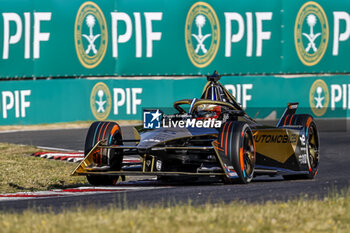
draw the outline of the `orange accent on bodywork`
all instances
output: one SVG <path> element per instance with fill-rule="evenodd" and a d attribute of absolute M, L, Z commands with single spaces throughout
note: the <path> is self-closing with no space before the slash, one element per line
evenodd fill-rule
<path fill-rule="evenodd" d="M 284 123 L 285 126 L 287 121 L 287 120 L 289 116 L 290 115 L 286 115 Z"/>
<path fill-rule="evenodd" d="M 294 114 L 293 114 L 290 119 L 289 124 L 290 126 L 292 123 L 292 119 L 294 118 Z"/>
<path fill-rule="evenodd" d="M 244 171 L 244 166 L 243 153 L 243 149 L 241 146 L 240 151 L 240 161 L 241 171 Z"/>
<path fill-rule="evenodd" d="M 222 151 L 224 151 L 224 150 L 218 147 L 214 146 L 215 149 Z"/>
<path fill-rule="evenodd" d="M 222 111 L 221 106 L 217 106 L 215 107 L 214 107 L 213 111 L 216 112 L 216 116 L 212 118 L 214 118 L 217 119 L 220 115 Z"/>
<path fill-rule="evenodd" d="M 307 129 L 310 125 L 312 121 L 312 118 L 310 116 L 307 121 L 306 125 Z"/>
<path fill-rule="evenodd" d="M 220 149 L 220 145 L 218 141 L 219 140 L 215 140 L 214 142 L 213 140 L 213 147 L 218 150 L 223 151 L 224 151 L 221 147 Z"/>

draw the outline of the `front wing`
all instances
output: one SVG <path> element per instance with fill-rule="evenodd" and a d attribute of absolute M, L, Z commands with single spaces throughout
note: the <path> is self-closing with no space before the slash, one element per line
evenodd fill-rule
<path fill-rule="evenodd" d="M 181 172 L 159 171 L 155 170 L 155 157 L 151 155 L 145 154 L 141 157 L 141 163 L 130 163 L 123 165 L 121 171 L 110 171 L 108 166 L 102 167 L 97 167 L 93 160 L 93 155 L 98 151 L 102 149 L 120 149 L 127 152 L 130 150 L 138 150 L 137 146 L 127 146 L 119 145 L 107 146 L 103 145 L 104 141 L 103 140 L 98 142 L 81 162 L 74 170 L 71 175 L 75 176 L 80 175 L 110 175 L 114 176 L 119 175 L 129 175 L 134 176 L 147 175 L 170 176 L 182 175 L 199 176 L 225 176 L 230 177 L 224 168 L 224 166 L 222 166 L 220 171 L 217 170 L 208 172 L 200 171 L 195 173 L 193 172 Z M 151 148 L 151 152 L 153 150 L 209 150 L 211 149 L 214 150 L 214 146 L 201 146 L 179 147 L 155 147 Z M 151 165 L 146 166 L 146 161 L 151 161 Z M 218 161 L 222 160 L 220 159 L 218 154 L 216 154 Z M 220 161 L 220 165 L 224 165 L 221 163 Z"/>

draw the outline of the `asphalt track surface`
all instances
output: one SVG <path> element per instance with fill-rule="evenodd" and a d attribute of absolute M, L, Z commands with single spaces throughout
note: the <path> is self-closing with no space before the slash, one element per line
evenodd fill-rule
<path fill-rule="evenodd" d="M 152 180 L 118 184 L 122 187 L 134 187 L 133 191 L 83 195 L 77 195 L 61 197 L 39 198 L 37 199 L 0 201 L 0 210 L 13 211 L 20 211 L 30 208 L 36 208 L 40 210 L 49 210 L 59 211 L 68 208 L 75 208 L 78 206 L 90 206 L 105 207 L 110 205 L 121 207 L 134 207 L 139 204 L 146 205 L 152 205 L 156 204 L 167 205 L 172 205 L 178 203 L 186 203 L 201 204 L 219 202 L 243 201 L 252 202 L 264 202 L 270 200 L 285 201 L 292 198 L 322 198 L 330 193 L 339 192 L 342 190 L 348 190 L 350 183 L 350 132 L 346 131 L 332 132 L 320 131 L 321 145 L 321 152 L 319 172 L 315 179 L 311 180 L 296 180 L 286 181 L 279 177 L 272 178 L 267 176 L 255 178 L 252 183 L 245 185 L 238 184 L 226 185 L 218 183 L 165 184 Z M 71 129 L 67 130 L 53 130 L 31 131 L 0 133 L 0 142 L 6 142 L 20 144 L 26 144 L 44 147 L 50 147 L 77 150 L 83 150 L 85 136 L 88 129 Z M 130 135 L 130 128 L 124 128 L 124 135 Z"/>

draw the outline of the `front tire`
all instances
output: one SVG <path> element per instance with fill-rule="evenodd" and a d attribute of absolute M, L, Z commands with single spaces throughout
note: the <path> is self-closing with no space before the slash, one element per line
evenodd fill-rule
<path fill-rule="evenodd" d="M 229 157 L 230 162 L 238 176 L 238 179 L 230 179 L 229 182 L 237 181 L 244 184 L 249 183 L 253 179 L 256 159 L 255 146 L 254 138 L 251 130 L 248 124 L 244 122 L 236 121 L 227 121 L 222 127 L 220 131 L 218 141 L 223 141 L 222 147 L 224 150 L 225 155 Z"/>
<path fill-rule="evenodd" d="M 319 136 L 316 124 L 314 120 L 311 115 L 305 114 L 298 114 L 294 116 L 295 120 L 293 121 L 292 125 L 301 125 L 304 127 L 305 131 L 305 135 L 306 139 L 305 140 L 308 158 L 308 174 L 304 175 L 297 175 L 289 176 L 287 175 L 283 176 L 285 180 L 296 179 L 313 179 L 316 175 L 318 171 L 319 161 L 319 153 L 320 147 Z"/>
<path fill-rule="evenodd" d="M 97 143 L 102 140 L 105 140 L 104 145 L 122 145 L 122 136 L 120 126 L 115 122 L 105 122 L 97 121 L 92 124 L 89 129 L 86 137 L 84 155 L 85 153 L 85 157 Z M 100 167 L 105 166 L 109 166 L 111 170 L 118 171 L 121 169 L 123 158 L 122 152 L 115 149 L 101 149 L 94 153 L 93 158 L 95 164 Z M 116 183 L 119 177 L 120 176 L 98 175 L 86 175 L 87 179 L 90 184 L 95 186 L 106 185 L 112 185 Z"/>

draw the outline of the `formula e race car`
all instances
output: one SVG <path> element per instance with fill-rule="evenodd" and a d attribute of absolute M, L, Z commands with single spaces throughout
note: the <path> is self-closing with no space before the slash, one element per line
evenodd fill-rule
<path fill-rule="evenodd" d="M 286 179 L 304 178 L 311 179 L 317 174 L 319 162 L 319 136 L 315 120 L 308 114 L 295 114 L 299 103 L 290 103 L 275 127 L 262 125 L 248 116 L 235 99 L 219 82 L 220 77 L 215 71 L 214 74 L 207 77 L 208 81 L 204 88 L 200 99 L 187 99 L 176 101 L 174 107 L 177 113 L 171 116 L 164 116 L 160 126 L 156 129 L 134 128 L 134 139 L 123 139 L 120 126 L 115 122 L 94 122 L 90 127 L 87 134 L 85 148 L 85 157 L 71 175 L 85 175 L 91 185 L 112 185 L 121 177 L 136 175 L 136 176 L 149 175 L 156 176 L 161 180 L 181 179 L 194 181 L 205 178 L 209 180 L 213 179 L 227 183 L 248 183 L 257 175 L 281 175 Z M 134 161 L 126 160 L 127 156 L 138 156 L 139 160 Z"/>

